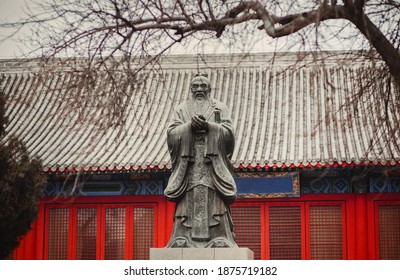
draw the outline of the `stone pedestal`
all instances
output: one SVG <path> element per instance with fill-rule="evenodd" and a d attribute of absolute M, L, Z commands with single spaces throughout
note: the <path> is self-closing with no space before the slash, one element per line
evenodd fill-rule
<path fill-rule="evenodd" d="M 150 260 L 254 260 L 254 252 L 247 248 L 150 248 Z"/>

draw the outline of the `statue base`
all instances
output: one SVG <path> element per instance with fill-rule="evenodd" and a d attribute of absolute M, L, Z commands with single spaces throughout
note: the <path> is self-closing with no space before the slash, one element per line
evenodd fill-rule
<path fill-rule="evenodd" d="M 254 252 L 247 248 L 150 248 L 150 260 L 254 260 Z"/>

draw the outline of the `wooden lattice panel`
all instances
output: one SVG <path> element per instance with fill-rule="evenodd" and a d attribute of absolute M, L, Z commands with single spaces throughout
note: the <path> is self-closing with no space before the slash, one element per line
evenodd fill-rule
<path fill-rule="evenodd" d="M 400 205 L 380 205 L 378 208 L 379 239 L 379 259 L 387 259 L 400 260 Z"/>
<path fill-rule="evenodd" d="M 254 259 L 261 259 L 261 210 L 259 206 L 245 207 L 237 206 L 239 207 L 232 207 L 232 214 L 234 226 L 234 230 L 236 235 L 236 242 L 239 247 L 246 247 L 250 249 L 254 252 Z"/>
<path fill-rule="evenodd" d="M 69 235 L 69 222 L 70 210 L 67 208 L 49 208 L 49 217 L 48 240 L 48 259 L 55 260 L 64 260 L 68 259 L 68 255 L 69 249 L 68 245 Z"/>
<path fill-rule="evenodd" d="M 77 208 L 77 227 L 76 240 L 76 259 L 81 260 L 92 260 L 96 259 L 97 253 L 97 208 Z"/>
<path fill-rule="evenodd" d="M 105 244 L 104 248 L 105 252 L 104 257 L 107 260 L 119 260 L 125 258 L 126 218 L 126 208 L 105 208 Z"/>
<path fill-rule="evenodd" d="M 270 259 L 288 259 L 290 260 L 301 259 L 302 255 L 302 246 L 301 223 L 301 210 L 300 206 L 290 206 L 286 207 L 282 206 L 269 207 L 269 243 Z"/>
<path fill-rule="evenodd" d="M 310 206 L 310 258 L 313 259 L 335 259 L 333 260 L 343 259 L 343 235 L 342 208 L 339 204 L 338 206 Z"/>
<path fill-rule="evenodd" d="M 141 260 L 149 259 L 149 249 L 154 246 L 154 208 L 134 208 L 134 252 L 134 259 Z"/>

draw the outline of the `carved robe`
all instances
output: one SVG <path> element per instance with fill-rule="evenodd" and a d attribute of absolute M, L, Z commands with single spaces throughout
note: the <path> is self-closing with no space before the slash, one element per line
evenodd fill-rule
<path fill-rule="evenodd" d="M 167 141 L 172 163 L 173 171 L 164 193 L 168 199 L 177 203 L 174 218 L 174 226 L 172 235 L 167 247 L 237 247 L 234 238 L 232 220 L 229 205 L 236 200 L 237 189 L 232 174 L 232 168 L 230 160 L 234 147 L 234 137 L 228 108 L 221 102 L 214 100 L 209 100 L 209 105 L 202 114 L 208 122 L 208 131 L 193 131 L 191 124 L 191 118 L 196 112 L 195 100 L 191 100 L 179 105 L 175 112 L 174 119 L 167 132 Z"/>

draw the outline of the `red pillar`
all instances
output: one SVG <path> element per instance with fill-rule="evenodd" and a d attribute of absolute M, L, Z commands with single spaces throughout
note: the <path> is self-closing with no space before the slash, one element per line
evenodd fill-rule
<path fill-rule="evenodd" d="M 368 254 L 368 225 L 367 198 L 367 194 L 355 194 L 355 211 L 354 215 L 355 229 L 355 238 L 354 236 L 355 244 L 355 258 L 363 260 L 369 259 Z"/>
<path fill-rule="evenodd" d="M 176 203 L 172 202 L 170 202 L 166 200 L 166 214 L 165 219 L 166 217 L 165 224 L 165 245 L 167 244 L 170 238 L 172 232 L 173 226 L 173 219 L 175 211 L 176 205 Z"/>
<path fill-rule="evenodd" d="M 32 260 L 36 259 L 36 242 L 37 228 L 37 224 L 38 223 L 34 222 L 31 227 L 31 230 L 24 236 L 20 242 L 19 247 L 14 251 L 13 258 L 16 260 Z"/>

